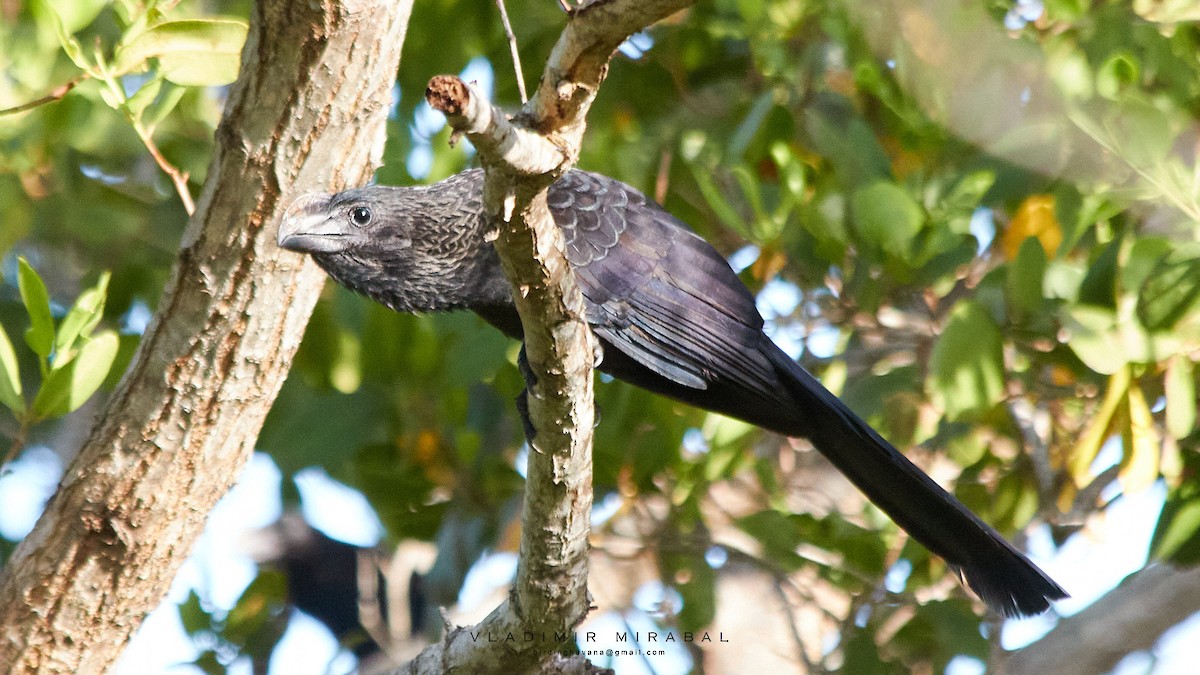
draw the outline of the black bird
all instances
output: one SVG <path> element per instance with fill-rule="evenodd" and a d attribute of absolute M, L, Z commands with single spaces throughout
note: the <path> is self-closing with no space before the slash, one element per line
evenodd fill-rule
<path fill-rule="evenodd" d="M 600 370 L 649 390 L 787 435 L 806 438 L 875 503 L 917 540 L 948 562 L 983 600 L 1006 616 L 1038 614 L 1068 594 L 1025 556 L 913 464 L 766 337 L 754 298 L 719 253 L 690 229 L 632 187 L 602 175 L 576 170 L 564 174 L 548 191 L 549 208 L 565 238 L 567 255 L 585 299 L 586 319 L 603 347 Z M 522 331 L 509 286 L 488 235 L 493 226 L 486 220 L 481 203 L 483 172 L 475 168 L 430 186 L 401 188 L 378 186 L 301 197 L 288 210 L 277 233 L 280 247 L 309 254 L 339 283 L 402 313 L 470 309 L 509 336 L 521 340 Z"/>

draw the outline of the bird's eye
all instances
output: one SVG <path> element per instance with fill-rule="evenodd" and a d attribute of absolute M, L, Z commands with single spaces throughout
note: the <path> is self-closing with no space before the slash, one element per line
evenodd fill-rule
<path fill-rule="evenodd" d="M 372 214 L 370 209 L 364 206 L 358 206 L 351 209 L 349 214 L 353 224 L 360 227 L 369 224 L 372 218 Z"/>

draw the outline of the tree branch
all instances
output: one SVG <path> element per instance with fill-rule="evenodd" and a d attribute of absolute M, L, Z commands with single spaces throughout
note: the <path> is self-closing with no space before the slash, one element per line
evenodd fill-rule
<path fill-rule="evenodd" d="M 85 72 L 56 87 L 48 94 L 23 104 L 4 109 L 0 109 L 0 116 L 22 113 L 43 105 L 61 100 L 63 98 L 80 83 L 90 78 L 90 73 Z"/>
<path fill-rule="evenodd" d="M 518 47 L 518 43 L 511 26 L 504 0 L 495 0 L 502 23 L 505 30 L 509 45 L 516 81 L 522 104 L 526 103 L 528 98 L 520 58 Z"/>
<path fill-rule="evenodd" d="M 188 174 L 182 172 L 167 160 L 157 146 L 150 131 L 143 127 L 139 120 L 131 120 L 135 131 L 158 166 L 170 179 L 180 199 L 186 213 L 190 216 L 195 213 L 195 205 L 188 186 Z"/>
<path fill-rule="evenodd" d="M 571 630 L 585 617 L 590 604 L 586 588 L 589 522 L 592 499 L 593 358 L 595 341 L 583 317 L 584 302 L 564 255 L 565 245 L 546 204 L 545 188 L 572 165 L 579 152 L 586 116 L 616 48 L 634 32 L 692 3 L 686 0 L 639 2 L 635 0 L 601 0 L 575 9 L 546 66 L 536 94 L 511 122 L 458 77 L 434 77 L 426 94 L 430 105 L 444 112 L 456 133 L 465 133 L 478 150 L 485 173 L 483 208 L 499 229 L 495 243 L 522 320 L 526 354 L 534 378 L 529 387 L 529 417 L 536 431 L 529 457 L 518 574 L 510 598 L 475 628 L 448 628 L 444 641 L 427 649 L 401 672 L 514 672 L 545 664 L 549 651 L 572 640 Z M 497 646 L 508 650 L 506 656 L 495 652 Z"/>
<path fill-rule="evenodd" d="M 482 155 L 493 158 L 499 166 L 506 166 L 522 174 L 533 175 L 547 174 L 560 168 L 567 160 L 567 148 L 556 145 L 545 136 L 515 124 L 502 111 L 491 104 L 477 87 L 451 75 L 442 75 L 431 78 L 426 91 L 426 99 L 433 108 L 443 113 L 456 134 L 466 134 Z"/>
<path fill-rule="evenodd" d="M 1042 639 L 1011 655 L 1003 665 L 1002 672 L 1008 675 L 1051 673 L 1058 675 L 1086 675 L 1111 671 L 1127 654 L 1152 648 L 1165 632 L 1200 610 L 1200 567 L 1178 568 L 1165 563 L 1147 567 L 1129 577 L 1119 586 L 1076 615 L 1062 619 L 1056 627 Z"/>
<path fill-rule="evenodd" d="M 389 101 L 411 3 L 374 0 L 311 3 L 265 0 L 256 4 L 239 77 L 230 92 L 207 181 L 185 235 L 172 276 L 132 364 L 32 533 L 19 545 L 0 578 L 0 663 L 13 673 L 99 673 L 108 669 L 146 613 L 160 602 L 217 500 L 226 492 L 251 453 L 260 426 L 284 379 L 324 278 L 313 262 L 277 248 L 273 225 L 293 198 L 312 189 L 336 189 L 368 180 L 381 156 Z"/>

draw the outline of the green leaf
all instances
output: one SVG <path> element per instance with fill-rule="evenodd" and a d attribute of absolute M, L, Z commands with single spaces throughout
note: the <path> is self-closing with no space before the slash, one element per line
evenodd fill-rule
<path fill-rule="evenodd" d="M 1184 481 L 1169 494 L 1162 510 L 1152 538 L 1151 548 L 1155 557 L 1186 565 L 1191 565 L 1200 562 L 1200 488 L 1195 481 Z M 1194 473 L 1197 468 L 1194 459 L 1188 460 L 1185 455 L 1185 472 Z"/>
<path fill-rule="evenodd" d="M 1122 245 L 1122 237 L 1117 237 L 1106 246 L 1100 254 L 1092 263 L 1080 287 L 1078 303 L 1111 309 L 1116 307 L 1117 277 L 1117 271 Z"/>
<path fill-rule="evenodd" d="M 805 127 L 818 151 L 831 163 L 841 182 L 847 186 L 857 186 L 890 176 L 890 162 L 872 129 L 855 110 L 849 100 L 836 96 L 821 97 L 805 111 Z"/>
<path fill-rule="evenodd" d="M 1093 306 L 1077 305 L 1068 308 L 1059 318 L 1068 333 L 1067 344 L 1086 366 L 1098 373 L 1109 375 L 1116 373 L 1130 361 L 1130 359 L 1118 330 L 1116 315 L 1111 311 Z"/>
<path fill-rule="evenodd" d="M 1041 309 L 1044 303 L 1043 283 L 1047 266 L 1046 253 L 1036 237 L 1025 238 L 1020 246 L 1017 256 L 1010 264 L 1007 271 L 1006 286 L 1007 295 L 1010 305 L 1018 316 L 1027 316 Z"/>
<path fill-rule="evenodd" d="M 55 8 L 51 7 L 51 12 L 54 21 L 56 33 L 61 46 L 66 54 L 77 67 L 85 71 L 90 70 L 91 65 L 84 53 L 82 46 L 67 27 L 63 18 Z"/>
<path fill-rule="evenodd" d="M 25 334 L 26 343 L 42 359 L 48 358 L 53 348 L 55 331 L 47 289 L 39 276 L 22 256 L 19 260 L 19 288 L 22 299 L 31 321 L 31 325 Z"/>
<path fill-rule="evenodd" d="M 739 441 L 756 428 L 749 423 L 716 413 L 709 413 L 705 418 L 702 429 L 713 447 L 721 447 L 739 445 Z"/>
<path fill-rule="evenodd" d="M 127 101 L 126 105 L 129 110 L 136 118 L 140 118 L 145 109 L 154 101 L 161 89 L 164 80 L 161 78 L 154 78 L 140 87 Z"/>
<path fill-rule="evenodd" d="M 1185 317 L 1194 312 L 1200 307 L 1200 257 L 1191 257 L 1196 251 L 1190 247 L 1185 247 L 1164 258 L 1147 277 L 1139 295 L 1136 311 L 1141 322 L 1149 331 L 1169 330 Z"/>
<path fill-rule="evenodd" d="M 1056 253 L 1065 254 L 1076 246 L 1082 236 L 1099 217 L 1091 218 L 1100 206 L 1098 197 L 1088 196 L 1086 202 L 1077 188 L 1069 184 L 1061 184 L 1054 190 L 1055 218 L 1059 225 L 1063 238 Z"/>
<path fill-rule="evenodd" d="M 989 643 L 981 631 L 969 604 L 959 599 L 926 602 L 921 605 L 911 619 L 903 624 L 888 642 L 887 647 L 899 653 L 905 662 L 911 659 L 935 657 L 928 672 L 946 673 L 949 660 L 960 654 L 983 660 L 988 659 Z M 906 668 L 887 672 L 911 672 Z"/>
<path fill-rule="evenodd" d="M 114 69 L 118 73 L 133 72 L 142 69 L 151 57 L 159 60 L 159 71 L 168 81 L 185 86 L 218 86 L 231 83 L 236 79 L 240 63 L 240 53 L 248 32 L 247 24 L 241 21 L 221 19 L 164 22 L 152 27 L 119 47 L 116 53 Z"/>
<path fill-rule="evenodd" d="M 716 599 L 715 586 L 716 572 L 706 562 L 702 555 L 691 553 L 664 553 L 659 560 L 665 578 L 674 580 L 673 586 L 681 595 L 683 603 L 676 617 L 681 628 L 685 631 L 699 631 L 711 625 L 716 609 Z"/>
<path fill-rule="evenodd" d="M 1059 47 L 1049 52 L 1046 64 L 1048 72 L 1066 99 L 1073 101 L 1086 101 L 1092 97 L 1094 89 L 1094 80 L 1091 67 L 1083 50 L 1062 43 Z"/>
<path fill-rule="evenodd" d="M 777 141 L 771 145 L 770 154 L 780 173 L 780 185 L 786 190 L 786 194 L 795 202 L 804 201 L 806 197 L 805 192 L 807 184 L 803 163 L 793 152 L 787 143 Z"/>
<path fill-rule="evenodd" d="M 1086 275 L 1086 269 L 1073 261 L 1059 260 L 1049 260 L 1044 279 L 1044 290 L 1048 298 L 1062 300 L 1072 304 L 1077 301 L 1081 284 Z"/>
<path fill-rule="evenodd" d="M 1137 238 L 1130 248 L 1126 258 L 1121 265 L 1120 276 L 1120 286 L 1122 290 L 1132 293 L 1136 293 L 1140 291 L 1143 285 L 1154 272 L 1159 263 L 1176 247 L 1176 243 L 1165 237 L 1150 236 Z"/>
<path fill-rule="evenodd" d="M 87 401 L 105 379 L 116 356 L 119 346 L 118 336 L 112 331 L 104 331 L 83 344 L 76 357 L 65 364 L 50 371 L 42 383 L 33 404 L 34 418 L 41 419 L 59 417 L 75 410 Z"/>
<path fill-rule="evenodd" d="M 456 520 L 455 524 L 447 523 L 447 512 L 451 502 L 436 499 L 433 492 L 437 487 L 427 474 L 427 470 L 415 461 L 400 457 L 394 444 L 366 446 L 358 449 L 353 460 L 354 475 L 352 484 L 366 495 L 390 535 L 399 539 L 408 538 L 431 540 L 440 536 L 448 536 L 461 551 L 467 551 L 471 545 L 461 532 L 450 532 L 454 527 L 471 528 L 469 524 Z M 461 514 L 451 514 L 452 518 L 462 518 Z"/>
<path fill-rule="evenodd" d="M 885 675 L 890 672 L 885 665 L 874 639 L 873 632 L 866 630 L 857 630 L 850 633 L 842 648 L 844 659 L 840 669 L 843 672 L 855 673 L 861 675 Z"/>
<path fill-rule="evenodd" d="M 0 229 L 0 257 L 4 256 L 14 244 L 29 235 L 34 218 L 33 201 L 28 198 L 28 194 L 11 173 L 0 181 L 0 204 L 4 205 L 2 225 Z M 19 157 L 20 153 L 8 155 L 12 158 Z"/>
<path fill-rule="evenodd" d="M 115 90 L 109 86 L 105 86 L 99 89 L 99 93 L 101 98 L 107 105 L 115 110 L 119 110 L 126 102 L 124 95 L 119 90 Z M 113 84 L 111 80 L 107 83 L 115 86 L 119 86 L 119 84 Z"/>
<path fill-rule="evenodd" d="M 963 176 L 941 202 L 941 207 L 945 209 L 971 211 L 980 206 L 984 196 L 996 182 L 996 174 L 994 170 L 986 169 L 972 172 Z"/>
<path fill-rule="evenodd" d="M 110 273 L 104 272 L 95 286 L 84 291 L 79 297 L 60 325 L 54 343 L 54 358 L 51 368 L 58 368 L 72 357 L 76 341 L 79 337 L 87 338 L 103 316 Z"/>
<path fill-rule="evenodd" d="M 64 29 L 69 33 L 75 33 L 91 24 L 108 3 L 108 0 L 74 0 L 70 2 L 54 2 L 52 10 L 62 23 Z"/>
<path fill-rule="evenodd" d="M 710 170 L 699 162 L 689 162 L 688 165 L 708 206 L 723 224 L 747 239 L 752 237 L 746 224 L 741 216 L 725 197 L 713 179 Z"/>
<path fill-rule="evenodd" d="M 204 610 L 199 595 L 192 589 L 183 603 L 177 604 L 177 609 L 181 623 L 186 633 L 190 636 L 195 636 L 202 632 L 212 630 L 212 618 L 209 613 Z"/>
<path fill-rule="evenodd" d="M 272 570 L 262 570 L 245 590 L 225 618 L 223 636 L 232 643 L 243 646 L 267 626 L 270 620 L 278 616 L 286 609 L 287 587 L 287 578 L 283 573 Z"/>
<path fill-rule="evenodd" d="M 1160 521 L 1160 529 L 1156 534 L 1158 556 L 1184 564 L 1193 564 L 1200 560 L 1200 501 L 1192 501 L 1181 505 L 1168 520 L 1166 508 Z"/>
<path fill-rule="evenodd" d="M 772 223 L 770 216 L 764 207 L 760 179 L 752 173 L 746 165 L 741 164 L 734 167 L 731 171 L 741 190 L 746 202 L 750 207 L 754 217 L 752 230 L 755 240 L 768 240 L 777 236 L 778 232 L 777 228 L 770 227 Z"/>
<path fill-rule="evenodd" d="M 223 664 L 215 651 L 211 649 L 206 649 L 191 663 L 207 675 L 224 675 L 228 672 L 225 665 Z"/>
<path fill-rule="evenodd" d="M 147 12 L 144 13 L 142 3 L 138 0 L 115 0 L 113 7 L 115 13 L 119 19 L 123 24 L 130 25 L 134 24 L 139 18 L 144 17 Z M 157 4 L 157 0 L 151 0 L 150 8 Z"/>
<path fill-rule="evenodd" d="M 745 154 L 747 148 L 759 130 L 774 104 L 774 94 L 770 89 L 760 94 L 743 120 L 730 136 L 726 150 L 726 158 L 732 161 L 740 161 Z"/>
<path fill-rule="evenodd" d="M 932 352 L 930 383 L 935 400 L 939 401 L 949 419 L 954 420 L 968 413 L 982 412 L 990 408 L 1003 398 L 1005 384 L 1001 334 L 999 328 L 983 306 L 973 301 L 959 303 L 954 309 Z"/>
<path fill-rule="evenodd" d="M 143 115 L 142 120 L 147 129 L 151 131 L 174 109 L 187 91 L 187 88 L 168 83 L 162 88 L 162 93 Z"/>
<path fill-rule="evenodd" d="M 1063 22 L 1070 23 L 1075 21 L 1086 14 L 1091 4 L 1088 0 L 1048 0 L 1045 4 L 1047 17 L 1054 22 Z"/>
<path fill-rule="evenodd" d="M 1166 402 L 1166 428 L 1173 438 L 1182 439 L 1189 435 L 1196 426 L 1197 412 L 1197 404 L 1193 363 L 1184 354 L 1175 354 L 1168 363 L 1164 383 Z"/>
<path fill-rule="evenodd" d="M 766 510 L 753 513 L 738 520 L 736 525 L 763 544 L 763 557 L 790 572 L 799 569 L 808 562 L 794 550 L 806 540 L 805 535 L 816 527 L 814 518 L 807 514 L 787 515 L 774 510 Z"/>
<path fill-rule="evenodd" d="M 1096 71 L 1095 85 L 1097 93 L 1106 98 L 1115 99 L 1124 91 L 1135 84 L 1138 80 L 1140 75 L 1140 66 L 1136 58 L 1132 54 L 1119 52 L 1111 55 Z"/>
<path fill-rule="evenodd" d="M 25 403 L 23 398 L 19 367 L 12 344 L 4 328 L 0 324 L 0 402 L 15 413 L 22 413 L 25 408 Z"/>
<path fill-rule="evenodd" d="M 1105 120 L 1105 126 L 1110 138 L 1117 144 L 1116 150 L 1118 155 L 1135 167 L 1150 167 L 1160 162 L 1170 151 L 1175 138 L 1170 120 L 1166 114 L 1150 103 L 1138 100 L 1124 100 L 1110 110 Z"/>
<path fill-rule="evenodd" d="M 911 241 L 920 230 L 924 220 L 924 212 L 908 193 L 898 186 L 888 181 L 877 181 L 855 191 L 852 198 L 852 212 L 859 236 L 880 249 L 904 258 Z"/>

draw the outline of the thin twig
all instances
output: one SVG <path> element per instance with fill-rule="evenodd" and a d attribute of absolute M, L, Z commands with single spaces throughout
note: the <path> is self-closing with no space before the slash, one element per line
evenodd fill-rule
<path fill-rule="evenodd" d="M 790 599 L 785 590 L 784 585 L 791 585 L 790 581 L 786 576 L 781 579 L 779 575 L 775 575 L 772 584 L 772 589 L 781 603 L 783 612 L 788 617 L 786 622 L 790 637 L 797 652 L 797 658 L 805 667 L 806 673 L 826 672 L 824 667 L 814 663 L 808 656 L 804 641 L 796 622 L 795 612 Z"/>
<path fill-rule="evenodd" d="M 15 114 L 27 111 L 42 105 L 60 100 L 76 86 L 85 80 L 91 77 L 91 73 L 85 72 L 54 89 L 48 94 L 32 101 L 13 107 L 5 109 L 0 109 L 0 115 L 4 115 Z"/>
<path fill-rule="evenodd" d="M 123 112 L 131 125 L 160 168 L 170 177 L 188 215 L 191 216 L 195 210 L 194 202 L 187 187 L 188 174 L 179 171 L 165 158 L 154 143 L 151 132 L 142 125 L 139 115 L 134 113 L 127 104 L 128 100 L 122 87 L 117 80 L 119 74 L 109 69 L 102 54 L 101 43 L 97 36 L 95 47 L 95 61 L 99 76 L 112 93 L 114 99 L 120 103 L 113 108 Z"/>
<path fill-rule="evenodd" d="M 521 66 L 517 42 L 507 12 L 504 0 L 495 0 L 508 40 L 519 92 L 522 104 L 526 103 L 528 99 L 525 86 L 525 82 Z"/>
<path fill-rule="evenodd" d="M 655 200 L 660 204 L 664 204 L 668 190 L 670 175 L 670 169 L 672 161 L 672 154 L 670 150 L 662 152 L 655 182 Z"/>
<path fill-rule="evenodd" d="M 195 210 L 195 204 L 188 188 L 188 174 L 180 171 L 164 157 L 153 140 L 152 135 L 139 124 L 135 122 L 133 127 L 158 165 L 171 179 L 188 215 L 191 216 Z"/>

